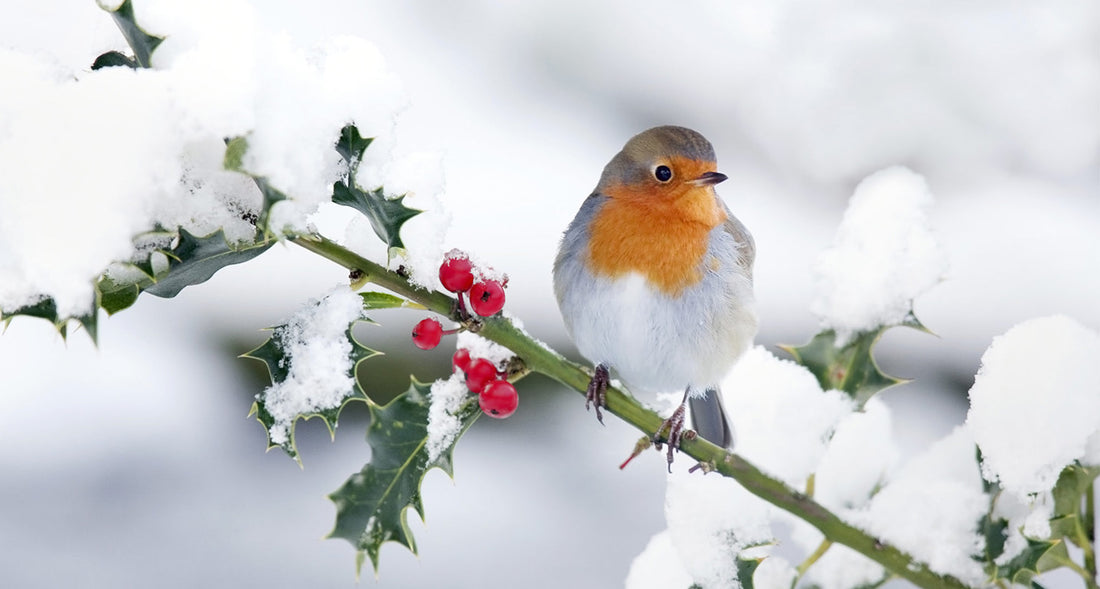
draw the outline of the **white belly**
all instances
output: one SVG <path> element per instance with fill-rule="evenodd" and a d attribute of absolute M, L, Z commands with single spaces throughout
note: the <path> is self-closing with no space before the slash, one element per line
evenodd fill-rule
<path fill-rule="evenodd" d="M 562 303 L 563 315 L 581 354 L 594 363 L 607 363 L 632 390 L 667 392 L 682 390 L 687 387 L 703 388 L 717 385 L 744 351 L 749 347 L 756 332 L 756 318 L 752 306 L 752 286 L 748 279 L 732 283 L 710 275 L 702 282 L 686 290 L 681 297 L 673 298 L 649 287 L 642 275 L 632 274 L 613 280 L 593 280 L 594 288 L 568 293 Z"/>

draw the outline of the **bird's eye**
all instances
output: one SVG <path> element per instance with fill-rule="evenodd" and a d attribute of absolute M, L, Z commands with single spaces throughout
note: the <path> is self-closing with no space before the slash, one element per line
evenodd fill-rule
<path fill-rule="evenodd" d="M 673 175 L 672 171 L 669 167 L 664 165 L 659 165 L 654 170 L 654 175 L 657 180 L 661 182 L 667 182 L 671 179 Z"/>

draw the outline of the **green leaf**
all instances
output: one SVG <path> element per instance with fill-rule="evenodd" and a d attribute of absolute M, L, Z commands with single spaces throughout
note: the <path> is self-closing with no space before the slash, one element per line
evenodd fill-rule
<path fill-rule="evenodd" d="M 1014 583 L 1025 584 L 1031 583 L 1034 576 L 1062 565 L 1069 558 L 1064 542 L 1060 540 L 1038 540 L 1024 537 L 1028 546 L 1019 554 L 1008 562 L 998 567 L 997 576 L 1008 580 Z"/>
<path fill-rule="evenodd" d="M 1053 495 L 1055 502 L 1054 512 L 1055 516 L 1077 515 L 1081 513 L 1082 501 L 1085 493 L 1093 482 L 1100 474 L 1100 466 L 1083 466 L 1079 464 L 1070 464 L 1064 468 L 1059 477 L 1053 490 Z"/>
<path fill-rule="evenodd" d="M 168 269 L 155 277 L 155 283 L 143 290 L 158 297 L 169 298 L 176 296 L 183 288 L 204 282 L 210 278 L 219 270 L 227 266 L 246 262 L 258 256 L 274 245 L 275 240 L 263 240 L 259 234 L 255 243 L 233 246 L 226 241 L 224 233 L 221 229 L 205 237 L 196 237 L 181 227 L 179 231 L 179 243 L 173 248 L 164 252 L 168 257 Z"/>
<path fill-rule="evenodd" d="M 243 168 L 243 157 L 248 148 L 248 143 L 247 138 L 242 136 L 229 139 L 226 143 L 226 150 L 223 162 L 223 167 L 227 170 L 248 174 Z"/>
<path fill-rule="evenodd" d="M 336 150 L 347 163 L 351 166 L 357 166 L 362 157 L 362 155 L 374 139 L 361 137 L 359 130 L 353 125 L 348 124 L 342 129 L 336 145 Z"/>
<path fill-rule="evenodd" d="M 420 309 L 426 309 L 423 305 L 391 294 L 378 292 L 364 292 L 360 294 L 364 303 L 364 309 L 370 310 L 375 309 L 405 308 Z"/>
<path fill-rule="evenodd" d="M 860 408 L 876 393 L 884 389 L 908 381 L 885 374 L 878 366 L 872 352 L 874 346 L 889 326 L 883 326 L 875 330 L 857 334 L 841 347 L 837 347 L 837 338 L 834 330 L 826 330 L 816 334 L 809 343 L 799 347 L 779 346 L 794 357 L 795 361 L 809 369 L 817 379 L 824 390 L 836 389 L 848 393 L 856 402 Z"/>
<path fill-rule="evenodd" d="M 377 236 L 391 249 L 404 247 L 400 234 L 400 229 L 404 223 L 423 211 L 406 207 L 403 203 L 404 196 L 388 199 L 381 188 L 367 192 L 355 186 L 340 182 L 336 182 L 333 187 L 332 202 L 354 208 L 366 216 Z"/>
<path fill-rule="evenodd" d="M 136 23 L 133 7 L 131 0 L 125 0 L 115 11 L 109 11 L 135 55 L 137 64 L 144 68 L 150 67 L 152 53 L 164 39 L 147 33 Z"/>
<path fill-rule="evenodd" d="M 164 298 L 174 297 L 185 287 L 204 282 L 223 267 L 247 261 L 261 254 L 276 242 L 271 239 L 264 240 L 258 232 L 256 242 L 231 246 L 225 239 L 224 232 L 220 230 L 203 237 L 196 237 L 184 229 L 180 229 L 177 245 L 170 249 L 155 249 L 131 262 L 113 264 L 96 282 L 98 304 L 111 315 L 129 307 L 135 303 L 140 293 L 145 292 Z M 163 255 L 167 262 L 167 267 L 155 272 L 151 257 Z M 159 232 L 155 234 L 160 240 L 171 234 Z"/>
<path fill-rule="evenodd" d="M 435 461 L 429 461 L 427 446 L 427 432 L 430 386 L 413 380 L 409 389 L 383 407 L 369 401 L 371 420 L 366 439 L 372 449 L 371 460 L 360 472 L 353 475 L 336 491 L 329 496 L 337 508 L 335 527 L 328 537 L 342 538 L 350 542 L 357 550 L 357 567 L 361 566 L 364 554 L 369 557 L 377 574 L 380 548 L 386 542 L 397 542 L 416 554 L 416 544 L 407 523 L 407 511 L 411 506 L 423 521 L 424 517 L 420 486 L 425 475 L 431 468 L 440 468 L 453 478 L 453 450 L 458 438 L 471 426 L 480 413 L 474 396 L 460 411 L 461 431 Z"/>
<path fill-rule="evenodd" d="M 288 424 L 280 424 L 288 427 L 285 441 L 277 442 L 272 439 L 272 431 L 279 421 L 268 411 L 266 395 L 270 389 L 260 394 L 250 410 L 249 416 L 255 415 L 268 433 L 268 449 L 280 447 L 291 457 L 300 463 L 300 458 L 296 447 L 295 434 L 296 423 L 300 419 L 320 418 L 328 428 L 330 436 L 334 436 L 339 414 L 351 402 L 367 402 L 367 397 L 361 388 L 355 376 L 358 364 L 381 353 L 361 345 L 352 334 L 352 328 L 358 319 L 350 324 L 345 332 L 345 336 L 351 345 L 349 357 L 351 363 L 348 375 L 354 384 L 345 394 L 345 400 L 338 406 L 296 415 Z M 272 329 L 272 334 L 264 344 L 241 356 L 262 361 L 266 364 L 272 382 L 276 385 L 287 380 L 295 358 L 287 354 L 283 336 L 288 326 L 282 325 Z"/>
<path fill-rule="evenodd" d="M 756 570 L 764 560 L 763 558 L 746 558 L 739 555 L 736 561 L 737 576 L 741 589 L 754 589 L 754 583 L 753 578 Z"/>
<path fill-rule="evenodd" d="M 67 339 L 68 333 L 68 326 L 71 321 L 75 321 L 83 327 L 95 344 L 98 340 L 98 315 L 96 307 L 89 314 L 82 316 L 60 316 L 57 311 L 56 301 L 49 297 L 45 297 L 35 303 L 29 304 L 9 312 L 0 311 L 0 321 L 6 326 L 15 316 L 24 316 L 38 318 L 46 320 L 53 324 L 63 339 Z"/>
<path fill-rule="evenodd" d="M 97 57 L 92 66 L 92 71 L 110 67 L 128 67 L 135 70 L 139 64 L 134 59 L 123 54 L 117 51 L 109 51 Z"/>
<path fill-rule="evenodd" d="M 399 234 L 403 224 L 423 211 L 406 207 L 403 203 L 404 195 L 394 198 L 387 198 L 382 188 L 368 191 L 361 190 L 356 181 L 356 170 L 364 152 L 373 139 L 362 137 L 355 125 L 346 125 L 342 131 L 335 147 L 349 168 L 345 179 L 334 184 L 332 202 L 354 208 L 366 216 L 376 234 L 391 250 L 405 248 Z"/>

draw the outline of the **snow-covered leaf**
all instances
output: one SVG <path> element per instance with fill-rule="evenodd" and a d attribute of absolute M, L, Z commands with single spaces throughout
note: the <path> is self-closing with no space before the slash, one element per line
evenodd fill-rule
<path fill-rule="evenodd" d="M 325 384 L 318 383 L 312 375 L 304 374 L 303 359 L 295 356 L 303 347 L 316 344 L 315 339 L 325 338 L 325 334 L 308 333 L 309 329 L 292 319 L 290 323 L 273 328 L 271 336 L 263 345 L 241 356 L 263 361 L 266 365 L 273 384 L 257 397 L 250 413 L 263 425 L 268 434 L 269 448 L 280 447 L 290 456 L 299 461 L 295 438 L 295 426 L 298 420 L 320 417 L 333 436 L 340 412 L 351 402 L 366 402 L 367 398 L 354 375 L 359 363 L 381 353 L 361 345 L 352 334 L 352 328 L 361 318 L 355 317 L 347 322 L 336 347 L 348 350 L 346 358 L 322 358 L 326 363 L 346 367 L 341 379 L 325 380 Z M 288 399 L 286 395 L 300 395 L 315 397 L 304 399 Z M 323 390 L 328 383 L 336 383 L 336 390 Z M 328 346 L 321 353 L 329 353 L 336 348 Z M 298 386 L 298 391 L 289 391 L 288 386 Z M 316 304 L 318 309 L 326 303 L 327 299 Z"/>
<path fill-rule="evenodd" d="M 77 317 L 65 317 L 58 315 L 57 306 L 53 299 L 47 297 L 35 303 L 27 305 L 10 312 L 0 312 L 0 321 L 6 326 L 15 316 L 25 316 L 45 319 L 53 324 L 64 339 L 68 334 L 68 325 L 70 321 L 75 321 L 81 325 L 89 335 L 93 342 L 97 341 L 98 316 L 97 309 L 93 309 L 89 314 Z"/>
<path fill-rule="evenodd" d="M 137 23 L 135 19 L 133 6 L 131 0 L 125 0 L 118 8 L 110 12 L 116 24 L 123 34 L 127 42 L 134 52 L 137 64 L 146 68 L 150 67 L 152 53 L 163 40 L 163 38 L 151 35 L 144 31 Z"/>
<path fill-rule="evenodd" d="M 404 197 L 388 198 L 381 187 L 371 190 L 363 190 L 356 184 L 356 170 L 363 153 L 370 144 L 372 139 L 362 137 L 355 125 L 347 125 L 342 129 L 336 148 L 345 161 L 349 171 L 344 179 L 333 184 L 332 202 L 354 208 L 362 213 L 368 220 L 376 235 L 387 244 L 389 250 L 405 248 L 400 236 L 401 227 L 404 223 L 423 211 L 406 207 L 403 203 Z"/>
<path fill-rule="evenodd" d="M 274 244 L 275 240 L 263 240 L 257 235 L 258 242 L 235 246 L 228 244 L 222 229 L 204 237 L 196 237 L 181 227 L 179 234 L 179 242 L 173 249 L 162 252 L 168 256 L 169 269 L 156 275 L 154 284 L 142 290 L 159 297 L 168 298 L 176 296 L 183 288 L 204 282 L 223 267 L 248 261 L 263 253 Z"/>
<path fill-rule="evenodd" d="M 883 373 L 873 355 L 873 348 L 884 332 L 892 326 L 882 326 L 874 330 L 854 334 L 838 347 L 837 334 L 833 329 L 824 330 L 813 337 L 810 342 L 802 346 L 779 346 L 794 357 L 795 361 L 804 366 L 812 372 L 824 390 L 834 389 L 847 392 L 860 408 L 875 394 L 883 389 L 908 381 Z M 904 325 L 916 328 L 924 329 L 913 315 Z"/>
<path fill-rule="evenodd" d="M 92 66 L 92 71 L 110 67 L 128 67 L 132 69 L 139 67 L 136 60 L 117 51 L 109 51 L 97 57 Z"/>
<path fill-rule="evenodd" d="M 383 407 L 369 401 L 371 423 L 367 433 L 367 441 L 371 447 L 371 461 L 359 472 L 353 475 L 336 491 L 329 496 L 337 508 L 336 524 L 329 537 L 342 538 L 350 542 L 358 550 L 357 567 L 361 567 L 364 555 L 369 557 L 377 573 L 380 547 L 386 542 L 397 542 L 416 554 L 416 544 L 407 523 L 407 511 L 411 506 L 423 520 L 424 516 L 420 487 L 425 474 L 432 468 L 439 468 L 453 477 L 453 450 L 459 434 L 435 460 L 430 460 L 427 448 L 430 386 L 413 380 L 408 390 Z M 460 413 L 463 434 L 480 414 L 475 400 L 463 407 Z"/>

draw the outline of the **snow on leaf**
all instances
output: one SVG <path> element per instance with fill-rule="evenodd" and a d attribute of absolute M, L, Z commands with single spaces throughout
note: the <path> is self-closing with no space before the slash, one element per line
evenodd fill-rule
<path fill-rule="evenodd" d="M 1011 560 L 998 568 L 997 573 L 998 577 L 1007 579 L 1014 583 L 1025 585 L 1029 584 L 1035 576 L 1042 572 L 1056 568 L 1069 559 L 1064 541 L 1058 540 L 1041 540 L 1026 538 L 1027 546 L 1021 553 Z"/>
<path fill-rule="evenodd" d="M 355 375 L 359 363 L 381 353 L 361 345 L 352 334 L 353 325 L 363 319 L 360 298 L 345 288 L 345 292 L 338 291 L 319 301 L 314 301 L 285 324 L 274 328 L 271 336 L 263 345 L 241 356 L 262 361 L 266 364 L 273 384 L 257 397 L 250 411 L 268 431 L 269 448 L 280 447 L 290 456 L 299 462 L 294 433 L 296 421 L 320 416 L 332 436 L 340 413 L 349 402 L 368 400 Z"/>
<path fill-rule="evenodd" d="M 138 24 L 135 19 L 133 7 L 131 0 L 125 0 L 117 9 L 108 11 L 121 31 L 130 47 L 134 52 L 137 64 L 144 68 L 150 67 L 152 54 L 164 38 L 147 34 Z"/>
<path fill-rule="evenodd" d="M 275 240 L 263 240 L 257 235 L 258 242 L 236 246 L 230 245 L 225 238 L 224 231 L 220 230 L 203 237 L 196 237 L 181 227 L 179 231 L 179 242 L 173 249 L 162 251 L 168 258 L 168 269 L 156 275 L 154 284 L 142 289 L 158 297 L 169 298 L 176 296 L 183 288 L 204 282 L 220 269 L 230 265 L 246 262 L 261 254 L 274 244 Z"/>
<path fill-rule="evenodd" d="M 371 190 L 363 190 L 356 184 L 356 170 L 363 153 L 370 144 L 372 139 L 361 137 L 357 128 L 350 124 L 342 129 L 336 148 L 348 166 L 348 172 L 344 180 L 334 183 L 332 202 L 354 208 L 362 213 L 368 220 L 375 233 L 387 246 L 390 250 L 405 248 L 400 236 L 401 227 L 404 223 L 423 211 L 406 207 L 403 203 L 404 197 L 388 198 L 381 187 Z"/>
<path fill-rule="evenodd" d="M 110 67 L 128 67 L 135 70 L 139 65 L 136 60 L 117 51 L 109 51 L 97 57 L 92 66 L 92 71 Z"/>
<path fill-rule="evenodd" d="M 98 332 L 98 316 L 96 307 L 87 315 L 76 317 L 63 317 L 58 314 L 56 302 L 52 298 L 46 297 L 35 303 L 29 304 L 9 312 L 0 311 L 0 321 L 6 326 L 15 316 L 26 316 L 44 319 L 52 323 L 63 338 L 67 338 L 68 332 L 68 325 L 70 321 L 76 321 L 82 326 L 92 339 L 93 343 L 97 342 Z"/>
<path fill-rule="evenodd" d="M 881 370 L 873 356 L 873 348 L 884 332 L 892 326 L 882 326 L 877 329 L 852 335 L 842 346 L 837 346 L 837 334 L 832 328 L 819 332 L 804 346 L 779 346 L 793 356 L 796 362 L 810 370 L 818 380 L 823 390 L 840 390 L 848 393 L 860 408 L 876 393 L 888 387 L 909 381 L 888 375 Z M 903 325 L 924 329 L 913 317 Z"/>
<path fill-rule="evenodd" d="M 364 553 L 369 557 L 376 573 L 378 569 L 380 547 L 386 542 L 397 542 L 416 554 L 416 544 L 407 523 L 407 511 L 411 506 L 423 521 L 424 515 L 420 486 L 425 475 L 431 468 L 440 468 L 453 478 L 453 450 L 459 436 L 433 461 L 429 460 L 427 448 L 430 386 L 413 380 L 408 390 L 383 407 L 368 401 L 372 420 L 367 433 L 367 441 L 371 447 L 371 461 L 359 472 L 354 474 L 336 491 L 329 495 L 337 510 L 335 526 L 328 537 L 348 540 L 358 551 L 357 568 L 361 565 Z M 462 409 L 462 434 L 468 429 L 480 414 L 475 401 Z"/>

